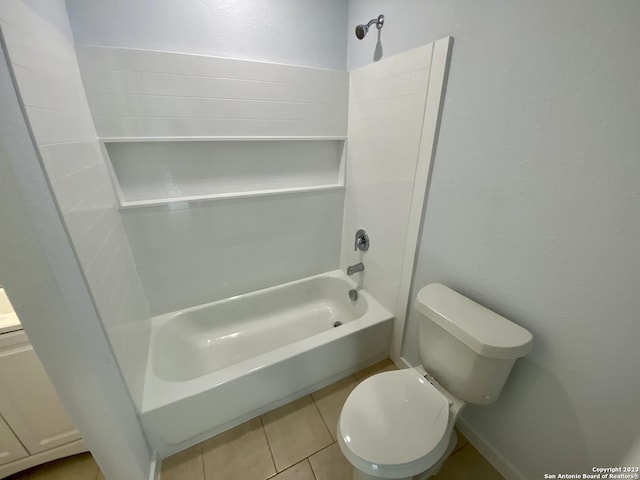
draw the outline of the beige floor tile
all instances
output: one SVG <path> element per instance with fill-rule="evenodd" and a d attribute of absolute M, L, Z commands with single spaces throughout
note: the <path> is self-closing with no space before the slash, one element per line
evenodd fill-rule
<path fill-rule="evenodd" d="M 455 432 L 457 436 L 457 443 L 452 453 L 455 453 L 461 449 L 469 443 L 468 441 L 460 431 L 459 431 L 456 427 Z"/>
<path fill-rule="evenodd" d="M 255 418 L 202 443 L 205 476 L 206 480 L 263 480 L 272 476 L 276 472 L 260 418 Z"/>
<path fill-rule="evenodd" d="M 472 445 L 468 444 L 458 452 L 454 454 L 446 461 L 438 474 L 432 480 L 466 480 L 471 478 L 481 480 L 505 480 L 493 467 Z"/>
<path fill-rule="evenodd" d="M 275 476 L 270 480 L 316 480 L 309 463 L 307 459 L 306 459 L 301 462 L 291 467 Z"/>
<path fill-rule="evenodd" d="M 334 442 L 311 397 L 307 396 L 263 415 L 264 426 L 276 467 L 279 472 L 320 450 Z"/>
<path fill-rule="evenodd" d="M 310 463 L 317 480 L 351 480 L 353 473 L 353 467 L 343 455 L 337 443 L 335 443 L 330 446 L 315 454 L 308 459 Z"/>
<path fill-rule="evenodd" d="M 333 439 L 337 440 L 336 428 L 343 405 L 350 393 L 359 384 L 353 375 L 328 386 L 312 394 L 312 397 L 316 404 L 330 432 Z"/>
<path fill-rule="evenodd" d="M 373 375 L 387 371 L 396 370 L 399 368 L 389 359 L 386 359 L 362 370 L 354 374 L 354 375 L 359 382 Z"/>
<path fill-rule="evenodd" d="M 90 453 L 84 453 L 51 462 L 35 468 L 29 471 L 28 480 L 95 480 L 98 473 L 98 467 Z"/>
<path fill-rule="evenodd" d="M 204 480 L 204 471 L 201 444 L 198 444 L 163 460 L 161 467 L 161 478 L 164 480 Z"/>

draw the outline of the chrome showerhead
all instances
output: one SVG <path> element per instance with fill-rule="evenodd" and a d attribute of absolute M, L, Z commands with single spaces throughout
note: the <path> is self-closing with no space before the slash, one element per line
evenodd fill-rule
<path fill-rule="evenodd" d="M 355 31 L 356 37 L 361 40 L 365 37 L 367 33 L 369 28 L 367 24 L 361 24 L 356 26 Z"/>
<path fill-rule="evenodd" d="M 356 26 L 355 31 L 356 37 L 361 40 L 365 37 L 370 27 L 375 24 L 378 30 L 380 30 L 384 23 L 384 15 L 380 15 L 376 18 L 372 19 L 366 24 L 361 24 Z"/>

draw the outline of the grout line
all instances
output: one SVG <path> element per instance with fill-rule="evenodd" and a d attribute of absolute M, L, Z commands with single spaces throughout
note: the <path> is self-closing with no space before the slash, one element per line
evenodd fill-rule
<path fill-rule="evenodd" d="M 279 472 L 277 472 L 267 478 L 266 480 L 274 478 L 274 477 L 286 472 L 290 470 L 297 465 L 301 463 L 305 462 L 309 465 L 309 469 L 310 469 L 315 480 L 317 480 L 317 478 L 314 472 L 308 457 L 307 457 Z"/>
<path fill-rule="evenodd" d="M 306 459 L 308 462 L 311 469 L 313 475 L 316 480 L 318 480 L 318 478 L 314 469 L 313 466 L 310 461 L 310 457 L 322 451 L 323 450 L 328 448 L 338 443 L 335 441 L 330 444 L 315 452 L 308 456 Z"/>
<path fill-rule="evenodd" d="M 325 427 L 329 434 L 329 436 L 333 439 L 331 440 L 337 441 L 337 439 L 334 439 L 330 429 L 327 422 L 319 408 L 313 396 L 313 394 L 308 395 L 310 396 L 315 407 L 319 415 L 322 420 Z"/>
<path fill-rule="evenodd" d="M 197 445 L 199 445 L 200 454 L 200 458 L 202 470 L 203 479 L 206 480 L 206 471 L 204 463 L 204 453 L 203 446 L 204 442 L 201 442 Z"/>
<path fill-rule="evenodd" d="M 335 444 L 337 444 L 337 440 L 335 442 L 331 436 L 331 443 L 322 447 L 317 450 L 314 451 L 307 456 L 286 467 L 285 469 L 281 471 L 277 471 L 278 475 L 279 474 L 285 471 L 299 463 L 305 460 L 309 461 L 309 465 L 310 465 L 313 472 L 313 468 L 311 465 L 310 461 L 310 457 L 320 452 L 325 449 L 330 447 Z M 314 475 L 315 477 L 315 472 Z"/>
<path fill-rule="evenodd" d="M 447 461 L 451 459 L 471 444 L 468 443 L 466 444 L 457 450 L 454 450 L 451 454 L 445 461 Z"/>
<path fill-rule="evenodd" d="M 120 76 L 137 76 L 144 83 L 144 76 L 151 77 L 169 77 L 207 79 L 259 84 L 278 85 L 294 85 L 304 87 L 310 87 L 328 89 L 349 90 L 348 80 L 345 78 L 346 81 L 339 84 L 316 83 L 311 81 L 297 82 L 288 82 L 280 80 L 267 80 L 256 78 L 242 78 L 238 76 L 223 76 L 203 74 L 186 73 L 174 72 L 166 70 L 160 71 L 120 69 L 116 67 L 102 68 L 81 67 L 78 62 L 79 70 L 87 72 L 110 73 Z M 413 71 L 400 75 L 409 75 L 415 72 Z M 287 72 L 283 77 L 289 76 Z"/>
<path fill-rule="evenodd" d="M 204 96 L 184 95 L 138 92 L 140 93 L 112 92 L 94 91 L 88 90 L 93 96 L 106 96 L 108 95 L 122 97 L 152 97 L 178 99 L 201 100 L 213 100 L 233 102 L 244 102 L 267 103 L 271 103 L 293 105 L 310 105 L 339 106 L 344 104 L 340 101 L 306 101 L 284 100 L 277 100 L 246 98 Z"/>
<path fill-rule="evenodd" d="M 62 176 L 52 179 L 52 183 L 58 182 L 60 180 L 65 179 L 71 176 L 82 172 L 97 165 L 105 164 L 99 159 L 94 162 L 94 163 L 84 166 L 81 168 L 65 174 Z"/>
<path fill-rule="evenodd" d="M 308 461 L 312 455 L 313 456 L 322 451 L 330 447 L 335 444 L 337 444 L 337 441 L 334 441 L 332 437 L 332 441 L 330 444 L 326 445 L 319 449 L 315 451 L 306 457 L 305 457 Z M 310 465 L 312 464 L 309 461 Z"/>
<path fill-rule="evenodd" d="M 315 470 L 314 470 L 312 465 L 309 459 L 309 457 L 308 456 L 306 460 L 309 465 L 309 467 L 312 473 L 313 477 L 315 480 L 319 480 L 317 475 L 316 474 Z"/>
<path fill-rule="evenodd" d="M 275 459 L 273 453 L 268 436 L 266 432 L 266 428 L 264 427 L 264 423 L 262 415 L 260 417 L 259 416 L 261 425 L 267 444 L 272 461 L 274 468 L 275 472 L 274 476 L 280 473 L 277 468 L 275 461 Z"/>

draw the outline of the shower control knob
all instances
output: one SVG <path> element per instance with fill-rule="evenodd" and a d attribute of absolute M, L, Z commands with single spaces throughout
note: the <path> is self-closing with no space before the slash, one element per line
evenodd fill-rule
<path fill-rule="evenodd" d="M 370 243 L 368 234 L 364 229 L 360 229 L 355 233 L 355 238 L 354 251 L 360 250 L 363 251 L 368 251 Z"/>

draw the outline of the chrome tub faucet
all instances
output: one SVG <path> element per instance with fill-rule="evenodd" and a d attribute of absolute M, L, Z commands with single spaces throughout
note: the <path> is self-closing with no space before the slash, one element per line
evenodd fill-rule
<path fill-rule="evenodd" d="M 364 264 L 361 262 L 347 267 L 347 275 L 351 276 L 352 275 L 356 273 L 364 271 Z"/>

